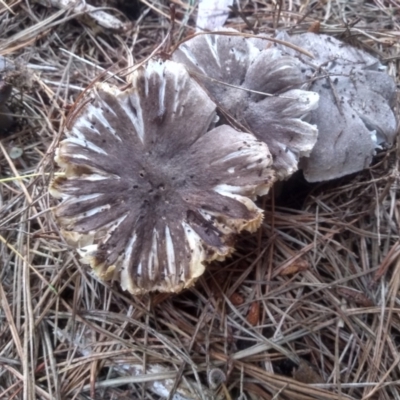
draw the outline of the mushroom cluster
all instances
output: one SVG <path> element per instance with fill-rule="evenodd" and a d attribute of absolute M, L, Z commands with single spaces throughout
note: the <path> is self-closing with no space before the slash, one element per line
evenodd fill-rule
<path fill-rule="evenodd" d="M 299 159 L 309 155 L 317 140 L 317 128 L 304 119 L 309 113 L 317 108 L 319 95 L 314 92 L 300 89 L 303 77 L 301 63 L 294 57 L 283 54 L 282 50 L 275 47 L 263 49 L 267 44 L 264 40 L 244 37 L 234 30 L 221 32 L 217 31 L 212 34 L 199 35 L 183 43 L 173 54 L 173 59 L 185 65 L 191 74 L 205 89 L 218 106 L 221 113 L 232 123 L 237 123 L 241 128 L 251 132 L 268 145 L 274 160 L 273 167 L 279 179 L 283 179 L 291 175 L 297 170 Z"/>
<path fill-rule="evenodd" d="M 396 133 L 396 121 L 393 109 L 396 88 L 394 80 L 385 72 L 385 67 L 374 57 L 365 52 L 326 35 L 308 33 L 290 36 L 284 32 L 279 33 L 275 39 L 267 36 L 255 38 L 244 37 L 234 30 L 215 31 L 211 34 L 199 35 L 181 44 L 173 55 L 174 60 L 185 64 L 193 77 L 199 81 L 218 105 L 221 111 L 231 117 L 267 144 L 274 158 L 274 167 L 279 178 L 290 176 L 300 166 L 309 182 L 329 180 L 362 170 L 370 164 L 376 148 L 392 146 Z"/>
<path fill-rule="evenodd" d="M 176 292 L 191 285 L 204 271 L 204 261 L 222 260 L 233 251 L 233 235 L 243 230 L 255 231 L 262 221 L 262 212 L 251 199 L 266 194 L 274 181 L 274 174 L 271 168 L 272 160 L 267 145 L 248 133 L 238 131 L 227 125 L 214 126 L 216 119 L 216 106 L 202 89 L 188 74 L 184 66 L 171 61 L 152 61 L 134 73 L 132 87 L 124 90 L 101 83 L 90 92 L 90 97 L 82 100 L 66 134 L 67 138 L 60 143 L 56 155 L 56 161 L 65 171 L 65 176 L 56 177 L 50 188 L 51 194 L 62 201 L 55 209 L 55 215 L 66 237 L 78 245 L 80 253 L 102 279 L 119 279 L 123 288 L 134 294 L 139 294 L 154 290 Z"/>
<path fill-rule="evenodd" d="M 180 45 L 172 55 L 172 60 L 153 59 L 134 71 L 130 86 L 122 89 L 103 83 L 96 83 L 77 104 L 69 121 L 66 137 L 57 148 L 55 160 L 66 172 L 54 180 L 50 188 L 51 195 L 61 200 L 53 211 L 66 239 L 74 244 L 83 258 L 100 278 L 119 280 L 123 289 L 137 295 L 152 291 L 177 292 L 192 285 L 204 271 L 206 262 L 222 260 L 233 252 L 235 235 L 244 230 L 254 232 L 261 223 L 263 214 L 253 201 L 258 196 L 265 195 L 276 179 L 286 179 L 301 166 L 308 181 L 332 179 L 361 169 L 368 165 L 376 147 L 389 145 L 394 139 L 396 124 L 392 106 L 395 89 L 394 83 L 382 70 L 382 66 L 374 57 L 322 35 L 307 34 L 290 37 L 281 32 L 275 42 L 264 38 L 244 37 L 234 30 L 198 35 Z"/>

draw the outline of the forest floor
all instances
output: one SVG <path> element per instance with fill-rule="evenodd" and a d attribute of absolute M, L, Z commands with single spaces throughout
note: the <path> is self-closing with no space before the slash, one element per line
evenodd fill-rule
<path fill-rule="evenodd" d="M 80 94 L 101 74 L 114 73 L 124 83 L 129 67 L 147 58 L 169 33 L 171 25 L 169 4 L 155 0 L 128 1 L 108 0 L 88 1 L 114 18 L 107 27 L 76 9 L 52 7 L 60 1 L 0 0 L 0 55 L 14 61 L 16 68 L 7 75 L 14 85 L 9 104 L 15 123 L 0 142 L 0 399 L 243 399 L 356 399 L 400 400 L 400 185 L 399 145 L 377 154 L 370 168 L 339 180 L 309 185 L 298 173 L 277 192 L 259 202 L 266 212 L 262 227 L 256 234 L 246 234 L 238 241 L 236 254 L 223 263 L 213 262 L 194 287 L 177 295 L 161 294 L 134 297 L 121 290 L 118 283 L 101 283 L 62 238 L 50 210 L 56 203 L 48 194 L 49 183 L 58 170 L 53 161 L 54 151 L 62 136 L 69 109 Z M 380 59 L 400 85 L 400 3 L 396 0 L 270 1 L 253 2 L 244 1 L 230 13 L 226 26 L 247 32 L 256 27 L 259 32 L 271 32 L 276 28 L 303 33 L 320 22 L 318 30 L 365 49 Z M 195 31 L 196 3 L 173 0 L 176 10 L 172 35 L 174 44 Z"/>

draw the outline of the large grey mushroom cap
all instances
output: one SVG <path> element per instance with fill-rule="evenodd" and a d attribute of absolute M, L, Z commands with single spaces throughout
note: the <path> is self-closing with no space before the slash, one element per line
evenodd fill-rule
<path fill-rule="evenodd" d="M 300 157 L 308 156 L 316 142 L 318 133 L 316 127 L 305 121 L 305 117 L 318 106 L 318 94 L 307 91 L 300 90 L 292 91 L 302 83 L 301 63 L 294 57 L 284 55 L 282 50 L 275 48 L 263 49 L 260 39 L 247 38 L 239 35 L 237 31 L 228 30 L 224 33 L 217 31 L 211 34 L 199 35 L 181 44 L 172 56 L 174 60 L 186 65 L 191 75 L 204 87 L 223 113 L 233 119 L 268 145 L 275 161 L 273 165 L 279 179 L 283 179 L 295 172 Z"/>
<path fill-rule="evenodd" d="M 197 83 L 191 79 L 183 66 L 173 61 L 152 61 L 134 73 L 132 87 L 123 91 L 105 84 L 97 84 L 89 96 L 79 104 L 66 133 L 67 139 L 61 142 L 56 155 L 56 162 L 65 169 L 65 176 L 56 178 L 50 189 L 53 195 L 62 200 L 55 210 L 55 216 L 65 235 L 80 245 L 80 253 L 102 279 L 119 279 L 123 288 L 138 295 L 153 290 L 176 292 L 191 285 L 204 271 L 204 262 L 224 258 L 233 251 L 232 236 L 243 229 L 253 231 L 261 224 L 262 212 L 251 200 L 257 196 L 267 193 L 274 180 L 274 174 L 270 167 L 272 158 L 266 145 L 250 134 L 237 131 L 225 125 L 209 130 L 215 118 L 215 105 Z"/>
<path fill-rule="evenodd" d="M 282 32 L 279 37 L 312 53 L 316 58 L 312 59 L 289 48 L 278 47 L 286 54 L 297 57 L 303 66 L 303 86 L 320 94 L 319 107 L 311 113 L 311 122 L 317 125 L 319 133 L 318 140 L 309 158 L 303 159 L 301 163 L 305 177 L 309 182 L 329 180 L 359 171 L 368 167 L 377 148 L 388 147 L 393 144 L 396 133 L 396 119 L 392 108 L 394 101 L 396 88 L 394 80 L 388 75 L 379 60 L 367 53 L 344 43 L 330 36 L 308 33 L 290 36 Z"/>

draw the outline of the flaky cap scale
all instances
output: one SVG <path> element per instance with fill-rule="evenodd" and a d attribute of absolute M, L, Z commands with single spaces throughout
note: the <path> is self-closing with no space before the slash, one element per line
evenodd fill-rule
<path fill-rule="evenodd" d="M 274 181 L 274 175 L 270 168 L 272 158 L 266 145 L 250 134 L 239 132 L 225 125 L 209 130 L 210 125 L 215 121 L 215 105 L 197 83 L 191 79 L 182 65 L 169 61 L 153 61 L 134 72 L 132 87 L 123 91 L 104 84 L 97 84 L 90 94 L 91 101 L 84 100 L 78 115 L 67 132 L 67 139 L 61 142 L 56 155 L 56 162 L 66 170 L 66 176 L 56 178 L 50 189 L 51 193 L 62 200 L 55 210 L 56 219 L 64 231 L 85 245 L 78 250 L 97 275 L 104 279 L 119 279 L 123 288 L 134 294 L 140 294 L 153 290 L 176 292 L 191 285 L 204 271 L 204 262 L 224 258 L 233 251 L 233 235 L 243 230 L 253 231 L 261 224 L 262 213 L 252 201 L 257 195 L 265 194 Z"/>

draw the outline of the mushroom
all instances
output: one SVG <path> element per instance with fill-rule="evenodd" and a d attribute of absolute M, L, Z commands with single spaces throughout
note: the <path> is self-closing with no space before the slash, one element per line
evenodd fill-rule
<path fill-rule="evenodd" d="M 54 209 L 55 216 L 67 239 L 76 243 L 83 258 L 101 279 L 120 279 L 122 288 L 134 294 L 142 294 L 153 290 L 176 292 L 192 285 L 205 269 L 204 262 L 223 259 L 233 252 L 233 236 L 242 230 L 255 231 L 262 221 L 262 212 L 252 201 L 256 196 L 266 194 L 275 179 L 271 167 L 272 159 L 267 146 L 248 133 L 240 132 L 226 125 L 211 129 L 216 119 L 215 105 L 203 90 L 188 74 L 184 66 L 171 61 L 152 60 L 134 72 L 131 87 L 122 90 L 104 83 L 96 84 L 90 94 L 77 105 L 66 132 L 67 139 L 61 142 L 56 152 L 55 160 L 65 171 L 65 176 L 56 177 L 50 188 L 51 195 L 62 200 Z"/>
<path fill-rule="evenodd" d="M 317 128 L 304 120 L 305 116 L 317 107 L 318 95 L 312 92 L 298 89 L 302 82 L 301 63 L 294 57 L 283 54 L 282 50 L 274 47 L 266 49 L 266 40 L 242 37 L 237 31 L 231 29 L 196 36 L 180 45 L 172 56 L 175 61 L 183 63 L 188 68 L 189 72 L 207 91 L 222 113 L 256 136 L 268 145 L 274 160 L 273 166 L 279 179 L 284 179 L 297 170 L 299 158 L 309 155 L 317 139 Z"/>
<path fill-rule="evenodd" d="M 368 167 L 377 148 L 389 147 L 393 144 L 396 133 L 396 120 L 393 110 L 396 88 L 394 80 L 385 72 L 385 67 L 374 57 L 361 50 L 355 48 L 327 35 L 307 33 L 289 37 L 286 33 L 279 33 L 279 38 L 301 47 L 313 54 L 315 58 L 313 60 L 291 49 L 279 46 L 282 52 L 297 58 L 303 65 L 303 82 L 306 87 L 320 95 L 319 107 L 311 113 L 311 123 L 316 124 L 319 132 L 318 140 L 309 158 L 304 158 L 300 163 L 306 179 L 311 182 L 329 180 L 353 173 Z"/>

